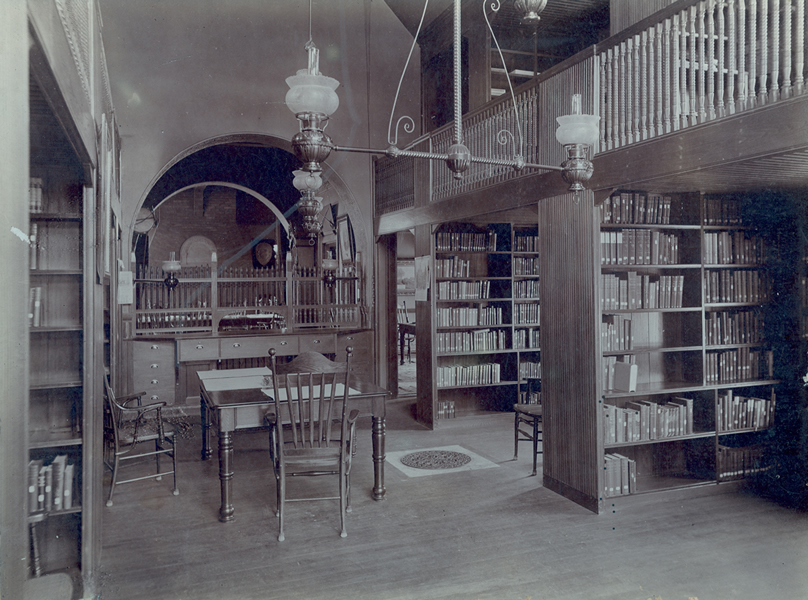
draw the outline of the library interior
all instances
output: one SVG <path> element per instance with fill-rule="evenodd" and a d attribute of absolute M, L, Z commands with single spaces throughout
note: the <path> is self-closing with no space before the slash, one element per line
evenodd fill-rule
<path fill-rule="evenodd" d="M 0 407 L 0 594 L 1 600 L 270 599 L 305 598 L 473 600 L 510 598 L 680 600 L 808 597 L 808 93 L 804 0 L 154 0 L 4 0 L 0 9 L 0 148 L 6 233 L 0 237 L 3 397 Z"/>

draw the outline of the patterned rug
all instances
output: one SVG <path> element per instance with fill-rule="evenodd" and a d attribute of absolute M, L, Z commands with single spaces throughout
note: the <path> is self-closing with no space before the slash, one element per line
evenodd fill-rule
<path fill-rule="evenodd" d="M 386 462 L 397 471 L 408 477 L 418 477 L 456 474 L 460 472 L 499 467 L 499 465 L 460 445 L 449 445 L 445 446 L 386 452 Z"/>
<path fill-rule="evenodd" d="M 471 462 L 471 457 L 467 454 L 459 452 L 443 450 L 431 450 L 410 453 L 400 458 L 401 463 L 412 468 L 425 469 L 451 469 L 460 467 Z"/>

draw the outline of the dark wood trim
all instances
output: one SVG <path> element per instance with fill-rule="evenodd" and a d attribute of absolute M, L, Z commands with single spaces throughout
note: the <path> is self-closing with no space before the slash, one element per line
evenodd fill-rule
<path fill-rule="evenodd" d="M 543 487 L 552 491 L 572 501 L 593 512 L 600 513 L 600 503 L 598 498 L 593 498 L 582 493 L 560 482 L 545 474 L 543 477 Z"/>

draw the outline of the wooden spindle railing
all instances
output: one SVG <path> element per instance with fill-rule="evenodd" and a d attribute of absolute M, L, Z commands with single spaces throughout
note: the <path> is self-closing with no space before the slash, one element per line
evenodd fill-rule
<path fill-rule="evenodd" d="M 558 164 L 564 159 L 554 137 L 555 117 L 568 113 L 568 97 L 573 93 L 583 93 L 586 112 L 594 112 L 601 117 L 598 153 L 610 151 L 805 93 L 805 0 L 696 0 L 689 4 L 679 2 L 557 66 L 516 90 L 516 106 L 524 135 L 524 160 L 541 164 Z M 466 143 L 474 156 L 513 158 L 514 145 L 500 145 L 495 137 L 502 130 L 517 132 L 511 102 L 506 96 L 464 116 Z M 376 162 L 376 216 L 419 205 L 412 159 L 383 159 Z M 460 181 L 441 164 L 433 162 L 428 170 L 432 182 L 423 205 L 528 174 L 510 168 L 473 163 Z M 452 142 L 452 128 L 447 126 L 421 138 L 418 144 L 444 154 Z"/>

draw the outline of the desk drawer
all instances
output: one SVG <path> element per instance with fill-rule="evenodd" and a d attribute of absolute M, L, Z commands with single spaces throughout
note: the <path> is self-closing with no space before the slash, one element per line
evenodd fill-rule
<path fill-rule="evenodd" d="M 163 401 L 170 405 L 174 404 L 176 379 L 174 351 L 175 345 L 173 341 L 148 341 L 135 341 L 133 349 L 133 371 L 132 392 L 146 391 L 146 397 L 142 400 L 146 403 Z"/>
<path fill-rule="evenodd" d="M 186 362 L 198 360 L 219 359 L 219 339 L 199 339 L 197 340 L 178 340 L 178 357 L 180 362 Z"/>
<path fill-rule="evenodd" d="M 325 334 L 321 335 L 302 335 L 299 339 L 299 353 L 310 351 L 318 352 L 322 354 L 329 354 L 335 352 L 336 346 L 335 336 L 332 334 Z"/>
<path fill-rule="evenodd" d="M 265 353 L 268 357 L 268 350 L 271 348 L 275 348 L 277 356 L 294 356 L 299 354 L 299 341 L 297 336 L 275 336 L 269 337 L 263 339 L 266 348 Z"/>
<path fill-rule="evenodd" d="M 220 338 L 220 343 L 221 359 L 259 357 L 268 358 L 268 352 L 273 343 L 275 343 L 274 338 L 256 337 L 251 337 L 247 338 Z"/>

